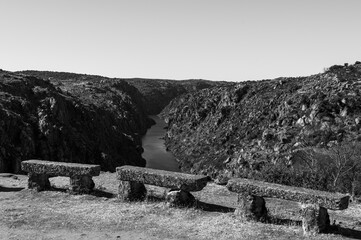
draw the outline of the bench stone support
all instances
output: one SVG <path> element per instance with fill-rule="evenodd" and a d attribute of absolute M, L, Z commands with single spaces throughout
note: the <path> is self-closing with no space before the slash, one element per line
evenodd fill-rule
<path fill-rule="evenodd" d="M 50 187 L 49 176 L 45 174 L 41 174 L 31 173 L 32 172 L 28 173 L 28 188 L 31 189 L 35 189 L 38 191 L 40 191 L 50 189 Z"/>
<path fill-rule="evenodd" d="M 166 198 L 167 202 L 171 205 L 169 206 L 187 206 L 189 207 L 194 205 L 196 201 L 194 196 L 189 192 L 182 190 L 170 190 L 167 195 Z"/>
<path fill-rule="evenodd" d="M 79 175 L 81 176 L 75 175 L 77 176 L 71 176 L 70 179 L 70 187 L 69 189 L 71 193 L 89 193 L 93 190 L 95 186 L 94 181 L 93 181 L 91 176 L 87 175 Z"/>
<path fill-rule="evenodd" d="M 29 179 L 28 180 L 28 188 L 36 189 L 38 191 L 46 190 L 51 188 L 49 180 L 49 177 L 64 176 L 70 178 L 70 185 L 69 189 L 70 193 L 90 193 L 95 186 L 91 176 L 99 176 L 101 169 L 99 165 L 95 165 L 74 163 L 62 162 L 58 162 L 39 160 L 28 160 L 21 162 L 22 171 L 28 172 Z"/>
<path fill-rule="evenodd" d="M 238 194 L 238 206 L 236 210 L 235 211 L 235 215 L 236 215 L 243 219 L 247 220 L 266 221 L 267 219 L 267 210 L 264 198 L 262 197 L 251 195 L 252 194 L 240 193 L 242 194 Z"/>
<path fill-rule="evenodd" d="M 120 182 L 118 192 L 118 198 L 122 200 L 140 200 L 145 198 L 147 194 L 144 184 L 167 188 L 168 189 L 172 189 L 166 194 L 165 198 L 171 206 L 192 206 L 196 201 L 194 197 L 190 192 L 196 191 L 200 191 L 207 185 L 208 177 L 203 175 L 195 175 L 177 172 L 174 172 L 156 169 L 146 168 L 126 165 L 116 168 L 117 174 L 117 178 Z"/>
<path fill-rule="evenodd" d="M 143 200 L 146 196 L 147 191 L 143 183 L 136 182 L 132 181 L 120 181 L 118 191 L 118 198 L 124 201 Z"/>
<path fill-rule="evenodd" d="M 330 227 L 330 222 L 329 215 L 326 208 L 322 207 L 321 207 L 317 204 L 302 204 L 301 209 L 302 220 L 302 224 L 304 235 L 315 235 L 319 233 L 323 233 L 328 231 Z"/>

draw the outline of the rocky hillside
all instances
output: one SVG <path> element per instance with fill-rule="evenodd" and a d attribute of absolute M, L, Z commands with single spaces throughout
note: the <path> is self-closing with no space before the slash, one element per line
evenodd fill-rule
<path fill-rule="evenodd" d="M 57 161 L 63 161 L 100 164 L 103 170 L 114 170 L 116 166 L 127 164 L 145 166 L 145 160 L 141 158 L 142 149 L 140 139 L 150 125 L 143 108 L 141 95 L 138 90 L 124 81 L 84 75 L 62 74 L 56 77 L 52 76 L 44 80 L 38 77 L 30 76 L 23 73 L 15 73 L 0 71 L 0 172 L 19 172 L 21 160 L 36 158 Z"/>
<path fill-rule="evenodd" d="M 187 94 L 174 100 L 163 110 L 162 115 L 168 124 L 168 130 L 166 138 L 167 147 L 176 155 L 185 170 L 192 172 L 200 172 L 215 176 L 220 172 L 225 172 L 236 177 L 243 168 L 248 167 L 256 169 L 261 167 L 263 163 L 275 162 L 283 162 L 290 165 L 295 159 L 295 152 L 308 146 L 321 147 L 327 147 L 337 142 L 361 140 L 361 63 L 357 61 L 354 65 L 332 66 L 323 73 L 307 77 L 291 78 L 281 78 L 270 80 L 243 82 L 229 86 L 201 90 L 195 94 Z"/>
<path fill-rule="evenodd" d="M 186 93 L 192 93 L 202 89 L 225 85 L 229 85 L 232 83 L 226 82 L 221 82 L 202 80 L 187 80 L 177 81 L 171 80 L 149 79 L 144 79 L 136 78 L 134 79 L 125 79 L 127 82 L 135 87 L 140 91 L 144 98 L 144 105 L 149 115 L 155 115 L 160 113 L 170 102 L 170 101 L 179 96 Z"/>
<path fill-rule="evenodd" d="M 128 79 L 108 78 L 100 76 L 62 72 L 40 71 L 23 71 L 15 73 L 0 71 L 0 114 L 1 118 L 0 127 L 0 172 L 20 172 L 20 161 L 33 158 L 57 161 L 63 161 L 100 164 L 103 170 L 114 171 L 115 167 L 126 164 L 144 166 L 146 161 L 141 157 L 142 150 L 141 138 L 153 122 L 147 115 L 152 114 L 157 114 L 173 99 L 181 94 L 219 85 L 228 85 L 224 82 L 215 82 L 200 80 L 177 81 L 150 79 Z"/>
<path fill-rule="evenodd" d="M 87 82 L 92 83 L 93 81 L 106 80 L 115 80 L 121 82 L 125 82 L 134 87 L 139 91 L 136 91 L 129 92 L 130 95 L 136 95 L 138 109 L 139 108 L 143 109 L 147 115 L 156 115 L 160 113 L 173 99 L 183 94 L 188 93 L 195 92 L 202 89 L 220 86 L 226 86 L 231 84 L 230 82 L 212 81 L 196 79 L 192 80 L 182 80 L 180 81 L 161 79 L 125 78 L 107 78 L 102 76 L 81 74 L 63 72 L 41 71 L 28 71 L 30 70 L 18 72 L 25 74 L 42 78 L 48 80 L 57 86 L 62 86 L 63 84 L 77 82 Z M 66 90 L 73 91 L 72 86 Z"/>

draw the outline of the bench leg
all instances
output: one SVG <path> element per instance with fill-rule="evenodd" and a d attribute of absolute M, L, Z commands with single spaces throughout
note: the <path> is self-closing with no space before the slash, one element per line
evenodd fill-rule
<path fill-rule="evenodd" d="M 50 189 L 49 175 L 44 174 L 28 173 L 28 188 L 31 189 L 35 189 L 38 191 L 40 191 Z"/>
<path fill-rule="evenodd" d="M 268 217 L 267 213 L 267 209 L 265 203 L 265 201 L 263 197 L 255 196 L 247 194 L 238 194 L 238 206 L 236 210 L 235 211 L 235 215 L 239 216 L 243 219 L 247 220 L 266 221 Z"/>
<path fill-rule="evenodd" d="M 195 204 L 195 200 L 194 196 L 190 193 L 186 191 L 182 190 L 170 190 L 167 195 L 166 198 L 167 202 L 171 205 L 169 206 L 192 206 Z"/>
<path fill-rule="evenodd" d="M 146 192 L 147 192 L 145 187 L 144 184 L 136 182 L 130 181 L 120 181 L 120 183 L 118 189 L 118 198 L 124 201 L 143 200 L 146 196 Z"/>
<path fill-rule="evenodd" d="M 315 204 L 302 204 L 301 209 L 302 220 L 302 224 L 304 235 L 315 235 L 315 234 L 327 232 L 328 229 L 329 231 L 330 223 L 329 216 L 326 208 L 320 207 L 319 205 Z"/>
<path fill-rule="evenodd" d="M 70 187 L 69 189 L 71 193 L 90 193 L 93 189 L 95 185 L 93 181 L 91 176 L 83 175 L 81 176 L 71 176 L 70 179 Z"/>

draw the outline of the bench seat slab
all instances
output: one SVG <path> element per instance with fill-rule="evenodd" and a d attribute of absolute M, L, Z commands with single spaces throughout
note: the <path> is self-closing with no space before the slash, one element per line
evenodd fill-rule
<path fill-rule="evenodd" d="M 195 175 L 176 172 L 173 172 L 162 170 L 146 168 L 131 166 L 125 165 L 127 166 L 117 167 L 116 169 L 117 175 L 117 179 L 123 181 L 129 181 L 169 188 L 178 189 L 189 192 L 194 191 L 199 191 L 203 189 L 206 185 L 209 177 L 202 175 Z"/>
<path fill-rule="evenodd" d="M 338 210 L 342 210 L 347 208 L 349 203 L 349 196 L 339 193 L 333 193 L 297 187 L 289 186 L 266 182 L 249 179 L 240 178 L 236 178 L 228 181 L 227 187 L 230 191 L 235 192 L 242 194 L 246 194 L 263 197 L 274 198 L 278 198 L 288 200 L 295 201 L 303 203 L 316 204 L 327 209 Z"/>
<path fill-rule="evenodd" d="M 46 174 L 50 176 L 65 176 L 69 177 L 74 176 L 98 176 L 100 173 L 100 169 L 101 169 L 99 165 L 81 164 L 77 163 L 57 162 L 37 160 L 28 160 L 21 163 L 22 170 L 26 172 L 38 174 Z"/>

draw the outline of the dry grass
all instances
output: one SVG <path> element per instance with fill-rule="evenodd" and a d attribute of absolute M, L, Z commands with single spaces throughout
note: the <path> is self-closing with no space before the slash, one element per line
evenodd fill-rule
<path fill-rule="evenodd" d="M 142 239 L 304 239 L 301 227 L 287 224 L 285 225 L 265 224 L 253 222 L 244 222 L 236 218 L 233 213 L 215 212 L 204 211 L 196 208 L 171 208 L 164 201 L 126 202 L 121 202 L 114 198 L 99 197 L 91 195 L 71 195 L 65 192 L 53 191 L 36 192 L 25 189 L 20 191 L 0 192 L 0 239 Z M 110 179 L 112 174 L 105 174 L 96 179 L 96 184 L 102 182 L 102 189 L 116 191 L 116 181 L 106 182 Z M 26 177 L 17 180 L 0 178 L 0 185 L 5 186 L 20 187 L 26 185 Z M 220 199 L 225 200 L 228 193 L 218 186 L 213 186 L 214 191 L 220 195 Z M 313 239 L 342 239 L 341 235 L 323 234 Z M 66 186 L 66 180 L 58 178 L 52 181 L 57 187 Z M 212 194 L 211 188 L 207 188 L 204 195 L 208 194 L 208 200 L 215 202 L 217 197 Z M 205 200 L 205 196 L 198 196 L 198 198 Z"/>

